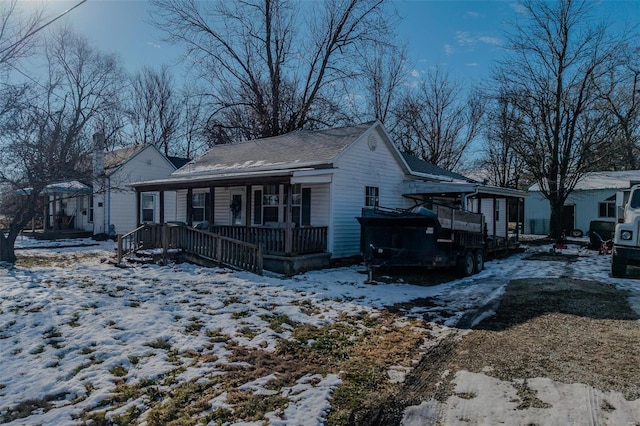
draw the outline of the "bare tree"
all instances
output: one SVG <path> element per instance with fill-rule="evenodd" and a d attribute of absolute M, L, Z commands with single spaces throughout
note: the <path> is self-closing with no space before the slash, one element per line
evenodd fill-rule
<path fill-rule="evenodd" d="M 185 45 L 188 59 L 192 61 L 210 87 L 208 95 L 212 113 L 208 121 L 220 141 L 272 136 L 304 127 L 316 127 L 338 122 L 345 117 L 342 106 L 345 102 L 345 94 L 340 83 L 355 76 L 354 51 L 364 43 L 379 39 L 388 32 L 388 16 L 383 7 L 384 0 L 329 0 L 311 4 L 290 2 L 286 0 L 260 0 L 213 2 L 198 2 L 194 0 L 152 0 L 155 7 L 154 19 L 160 29 L 165 30 L 172 41 Z"/>
<path fill-rule="evenodd" d="M 453 171 L 462 166 L 461 160 L 466 150 L 479 133 L 483 109 L 483 99 L 476 90 L 465 95 L 462 85 L 454 80 L 439 66 L 430 70 L 420 85 L 406 96 L 395 112 L 398 125 L 393 133 L 401 149 L 424 160 Z"/>
<path fill-rule="evenodd" d="M 525 174 L 524 161 L 515 149 L 513 143 L 519 137 L 520 121 L 517 110 L 511 102 L 512 96 L 507 93 L 499 93 L 493 96 L 488 105 L 483 126 L 485 136 L 479 164 L 480 168 L 484 173 L 488 182 L 495 186 L 513 188 L 521 188 Z"/>
<path fill-rule="evenodd" d="M 145 67 L 133 77 L 132 87 L 131 104 L 127 112 L 132 129 L 133 139 L 138 143 L 151 144 L 159 148 L 165 155 L 169 155 L 171 146 L 174 141 L 179 129 L 181 109 L 180 100 L 167 66 L 164 65 L 158 70 Z"/>
<path fill-rule="evenodd" d="M 37 40 L 35 36 L 37 31 L 41 26 L 44 18 L 42 9 L 34 13 L 27 15 L 25 11 L 20 9 L 18 0 L 6 0 L 0 3 L 0 71 L 4 72 L 22 58 L 31 55 Z"/>
<path fill-rule="evenodd" d="M 597 83 L 601 80 L 614 53 L 605 25 L 595 23 L 590 13 L 592 5 L 588 2 L 567 0 L 552 2 L 527 0 L 522 4 L 526 12 L 523 22 L 516 23 L 510 38 L 509 54 L 501 64 L 496 76 L 497 83 L 513 97 L 509 100 L 517 109 L 520 126 L 519 137 L 512 146 L 525 161 L 528 169 L 550 203 L 551 211 L 551 236 L 558 238 L 562 235 L 562 218 L 564 202 L 582 175 L 594 166 L 606 152 L 605 116 L 597 105 L 600 101 Z"/>
<path fill-rule="evenodd" d="M 86 40 L 66 30 L 52 35 L 46 47 L 45 56 L 47 64 L 46 77 L 28 90 L 11 112 L 3 117 L 0 135 L 0 183 L 11 202 L 3 206 L 3 215 L 10 215 L 9 233 L 0 237 L 2 248 L 0 259 L 11 262 L 15 261 L 14 243 L 18 234 L 34 216 L 41 202 L 40 198 L 46 185 L 65 180 L 88 178 L 92 169 L 85 164 L 86 155 L 92 148 L 88 142 L 101 114 L 113 107 L 112 103 L 123 84 L 121 69 L 115 57 L 97 52 L 91 48 Z"/>
<path fill-rule="evenodd" d="M 639 158 L 640 154 L 640 60 L 637 56 L 640 52 L 640 47 L 624 49 L 622 58 L 618 61 L 614 61 L 606 77 L 600 86 L 604 107 L 611 115 L 612 122 L 609 142 L 611 147 L 610 154 L 602 165 L 613 170 L 620 169 L 637 170 L 640 166 Z"/>
<path fill-rule="evenodd" d="M 407 53 L 405 48 L 398 48 L 392 45 L 377 43 L 361 52 L 362 70 L 360 76 L 364 90 L 366 101 L 364 105 L 366 109 L 363 115 L 371 117 L 382 122 L 390 132 L 393 132 L 396 126 L 394 111 L 403 94 L 406 72 Z"/>

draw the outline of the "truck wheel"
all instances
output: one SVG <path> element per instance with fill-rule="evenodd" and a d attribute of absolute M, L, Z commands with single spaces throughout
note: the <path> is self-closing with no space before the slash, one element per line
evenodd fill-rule
<path fill-rule="evenodd" d="M 627 264 L 626 259 L 613 255 L 612 257 L 611 270 L 612 276 L 622 278 L 626 277 L 626 272 Z"/>
<path fill-rule="evenodd" d="M 483 270 L 484 266 L 484 255 L 483 250 L 479 249 L 474 252 L 474 273 L 477 273 Z"/>
<path fill-rule="evenodd" d="M 472 252 L 467 250 L 457 260 L 457 266 L 458 272 L 460 276 L 465 277 L 472 275 L 474 273 L 475 261 Z"/>

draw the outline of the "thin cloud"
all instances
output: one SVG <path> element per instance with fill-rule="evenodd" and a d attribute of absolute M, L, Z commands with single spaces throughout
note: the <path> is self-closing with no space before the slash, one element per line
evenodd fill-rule
<path fill-rule="evenodd" d="M 475 40 L 471 35 L 470 33 L 466 32 L 458 31 L 460 32 L 457 32 L 455 37 L 457 42 L 459 46 L 465 46 L 475 44 Z"/>
<path fill-rule="evenodd" d="M 466 63 L 465 66 L 468 67 L 475 68 L 473 67 L 477 67 L 480 65 L 476 62 L 472 62 L 474 63 Z"/>
<path fill-rule="evenodd" d="M 527 13 L 527 9 L 520 3 L 511 3 L 510 2 L 509 7 L 517 13 L 519 14 L 523 14 Z"/>
<path fill-rule="evenodd" d="M 467 17 L 472 18 L 477 18 L 481 17 L 481 14 L 477 12 L 473 11 L 467 11 L 466 14 Z"/>
<path fill-rule="evenodd" d="M 445 54 L 448 56 L 452 56 L 455 53 L 456 49 L 450 44 L 445 44 L 444 47 Z"/>
<path fill-rule="evenodd" d="M 415 78 L 420 77 L 420 72 L 418 70 L 414 69 L 413 68 L 410 72 L 410 75 Z"/>
<path fill-rule="evenodd" d="M 150 41 L 149 40 L 146 44 L 151 47 L 156 49 L 160 49 L 162 46 L 156 43 Z"/>
<path fill-rule="evenodd" d="M 499 46 L 501 45 L 501 43 L 500 39 L 496 37 L 485 36 L 481 36 L 477 39 L 481 42 L 487 44 Z"/>

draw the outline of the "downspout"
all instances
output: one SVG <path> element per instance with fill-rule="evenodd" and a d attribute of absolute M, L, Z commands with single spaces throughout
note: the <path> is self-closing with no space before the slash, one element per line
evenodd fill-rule
<path fill-rule="evenodd" d="M 110 187 L 111 181 L 110 177 L 107 177 L 106 199 L 105 206 L 106 204 L 107 215 L 105 216 L 107 227 L 105 228 L 105 232 L 106 234 L 110 234 L 110 224 L 111 226 L 110 217 L 110 194 L 111 196 Z"/>

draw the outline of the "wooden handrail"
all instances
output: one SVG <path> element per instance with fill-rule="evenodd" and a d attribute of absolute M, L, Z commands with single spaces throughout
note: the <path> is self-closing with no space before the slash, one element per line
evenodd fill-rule
<path fill-rule="evenodd" d="M 141 249 L 161 248 L 165 259 L 170 248 L 180 249 L 189 254 L 217 262 L 223 265 L 237 268 L 260 274 L 263 269 L 263 255 L 261 246 L 236 239 L 221 236 L 214 233 L 181 225 L 166 224 L 162 225 L 154 224 L 146 224 L 126 234 L 118 236 L 118 264 L 121 264 L 123 256 Z"/>

